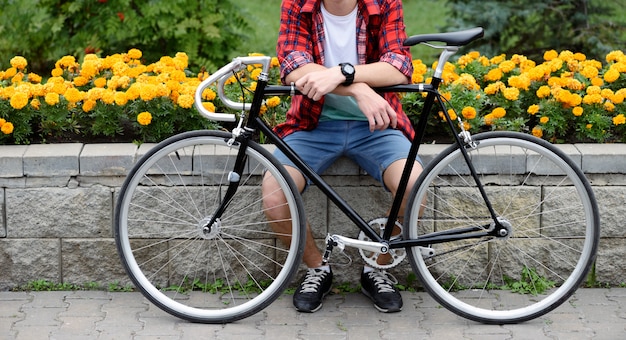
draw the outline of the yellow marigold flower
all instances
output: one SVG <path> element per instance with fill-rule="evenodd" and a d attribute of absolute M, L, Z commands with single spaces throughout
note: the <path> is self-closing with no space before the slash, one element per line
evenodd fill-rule
<path fill-rule="evenodd" d="M 51 75 L 54 77 L 61 77 L 59 76 L 63 75 L 63 69 L 59 68 L 56 68 L 51 71 Z"/>
<path fill-rule="evenodd" d="M 26 68 L 27 64 L 28 64 L 26 59 L 24 57 L 20 56 L 14 56 L 10 61 L 11 66 L 17 69 L 18 70 L 22 70 Z"/>
<path fill-rule="evenodd" d="M 606 55 L 606 61 L 609 62 L 615 62 L 620 60 L 624 55 L 623 51 L 619 50 L 615 50 L 617 51 L 612 51 Z"/>
<path fill-rule="evenodd" d="M 31 100 L 30 104 L 33 109 L 38 110 L 40 109 L 41 103 L 39 99 L 35 98 Z"/>
<path fill-rule="evenodd" d="M 500 54 L 502 55 L 495 56 L 490 59 L 490 63 L 494 65 L 498 64 L 504 61 L 506 57 L 506 55 L 504 54 Z"/>
<path fill-rule="evenodd" d="M 143 111 L 145 112 L 141 112 L 137 117 L 137 122 L 141 125 L 145 126 L 150 124 L 152 120 L 152 115 L 149 113 L 151 112 Z"/>
<path fill-rule="evenodd" d="M 605 71 L 604 77 L 603 77 L 606 82 L 611 83 L 612 83 L 619 79 L 620 75 L 620 73 L 616 70 L 612 68 L 610 68 L 606 73 Z"/>
<path fill-rule="evenodd" d="M 277 57 L 272 57 L 271 60 L 270 66 L 273 67 L 279 67 L 280 65 L 279 61 Z"/>
<path fill-rule="evenodd" d="M 1 125 L 0 130 L 3 133 L 7 135 L 11 134 L 14 130 L 14 125 L 10 122 L 5 122 L 5 123 Z"/>
<path fill-rule="evenodd" d="M 593 124 L 587 124 L 586 127 L 587 129 L 591 129 L 593 126 Z"/>
<path fill-rule="evenodd" d="M 272 98 L 267 99 L 266 103 L 269 108 L 273 108 L 279 105 L 281 101 L 279 97 L 275 96 L 271 97 Z"/>
<path fill-rule="evenodd" d="M 573 115 L 578 117 L 582 115 L 584 113 L 584 109 L 582 107 L 578 106 L 577 106 L 572 109 L 572 111 Z"/>
<path fill-rule="evenodd" d="M 459 78 L 454 81 L 453 84 L 457 85 L 461 85 L 470 90 L 477 90 L 481 87 L 477 84 L 476 80 L 473 75 L 466 73 L 464 73 L 459 76 Z"/>
<path fill-rule="evenodd" d="M 59 94 L 54 92 L 51 92 L 45 95 L 45 101 L 47 104 L 52 106 L 58 104 L 60 100 Z"/>
<path fill-rule="evenodd" d="M 175 81 L 177 81 L 184 82 L 186 79 L 187 78 L 185 72 L 181 70 L 173 70 L 170 75 L 171 79 Z"/>
<path fill-rule="evenodd" d="M 587 78 L 590 79 L 597 77 L 599 73 L 598 69 L 594 67 L 590 66 L 586 66 L 580 71 L 580 75 L 581 74 Z"/>
<path fill-rule="evenodd" d="M 609 112 L 613 112 L 615 109 L 615 105 L 609 101 L 608 101 L 604 103 L 604 109 Z"/>
<path fill-rule="evenodd" d="M 545 124 L 549 121 L 549 117 L 544 116 L 540 118 L 540 122 L 541 124 Z"/>
<path fill-rule="evenodd" d="M 119 106 L 123 106 L 127 104 L 128 100 L 128 99 L 125 92 L 115 92 L 114 96 L 114 100 L 115 104 Z"/>
<path fill-rule="evenodd" d="M 29 101 L 28 95 L 25 93 L 21 92 L 17 91 L 19 92 L 15 92 L 13 96 L 11 97 L 10 104 L 14 109 L 19 110 L 23 108 L 28 104 L 28 99 Z"/>
<path fill-rule="evenodd" d="M 594 86 L 602 86 L 604 83 L 603 79 L 599 77 L 596 77 L 591 79 L 591 84 Z"/>
<path fill-rule="evenodd" d="M 261 115 L 264 115 L 267 111 L 268 109 L 266 105 L 262 105 L 260 109 L 259 115 L 260 114 Z"/>
<path fill-rule="evenodd" d="M 89 79 L 83 76 L 78 76 L 73 79 L 73 82 L 76 87 L 77 86 L 81 87 L 87 85 L 89 81 Z"/>
<path fill-rule="evenodd" d="M 4 72 L 4 79 L 9 79 L 14 77 L 17 73 L 17 69 L 13 67 L 9 68 Z"/>
<path fill-rule="evenodd" d="M 499 64 L 498 68 L 502 70 L 502 72 L 507 73 L 511 72 L 516 66 L 514 62 L 509 60 L 506 60 Z"/>
<path fill-rule="evenodd" d="M 620 114 L 616 116 L 612 119 L 614 125 L 619 125 L 626 124 L 626 118 L 624 114 Z"/>
<path fill-rule="evenodd" d="M 107 79 L 103 77 L 100 77 L 94 80 L 94 86 L 98 87 L 99 88 L 104 88 L 107 84 Z"/>
<path fill-rule="evenodd" d="M 105 90 L 102 95 L 102 97 L 101 99 L 103 103 L 110 105 L 114 103 L 115 101 L 115 92 L 112 90 Z"/>
<path fill-rule="evenodd" d="M 543 56 L 544 60 L 549 61 L 553 60 L 558 57 L 558 53 L 554 50 L 549 50 L 545 52 Z"/>
<path fill-rule="evenodd" d="M 514 101 L 518 100 L 520 92 L 518 91 L 520 90 L 514 87 L 508 87 L 510 88 L 505 88 L 502 92 L 503 95 L 507 100 Z"/>
<path fill-rule="evenodd" d="M 471 128 L 471 124 L 468 122 L 467 121 L 463 121 L 462 123 L 465 130 L 470 130 Z"/>
<path fill-rule="evenodd" d="M 42 77 L 34 73 L 29 73 L 27 78 L 30 83 L 37 84 L 41 83 L 42 79 Z"/>
<path fill-rule="evenodd" d="M 601 94 L 602 89 L 598 86 L 590 86 L 586 89 L 586 93 L 589 94 Z"/>
<path fill-rule="evenodd" d="M 624 100 L 624 93 L 619 91 L 613 94 L 613 95 L 610 99 L 611 102 L 615 104 L 622 104 Z"/>
<path fill-rule="evenodd" d="M 527 112 L 532 115 L 534 115 L 538 113 L 540 109 L 540 106 L 536 104 L 535 104 L 528 106 Z"/>
<path fill-rule="evenodd" d="M 598 104 L 602 103 L 602 96 L 599 94 L 587 94 L 583 99 L 583 103 L 589 105 L 594 104 Z"/>
<path fill-rule="evenodd" d="M 140 59 L 142 56 L 142 51 L 138 49 L 134 48 L 133 48 L 128 51 L 128 56 L 132 59 Z"/>
<path fill-rule="evenodd" d="M 86 99 L 96 101 L 100 99 L 101 99 L 104 93 L 105 89 L 95 87 L 97 88 L 92 88 L 87 91 Z"/>
<path fill-rule="evenodd" d="M 475 108 L 473 107 L 467 106 L 462 109 L 462 115 L 465 119 L 469 119 L 470 120 L 476 118 L 477 113 Z"/>
<path fill-rule="evenodd" d="M 140 98 L 144 101 L 149 101 L 155 98 L 157 95 L 156 85 L 150 84 L 144 84 L 146 83 L 139 85 L 139 92 Z"/>
<path fill-rule="evenodd" d="M 211 102 L 203 102 L 202 104 L 205 109 L 211 112 L 215 112 L 216 109 L 214 104 Z"/>
<path fill-rule="evenodd" d="M 210 101 L 214 100 L 216 97 L 216 93 L 212 89 L 206 88 L 202 93 L 202 98 L 207 100 Z"/>
<path fill-rule="evenodd" d="M 68 88 L 64 94 L 64 97 L 71 103 L 75 103 L 82 100 L 84 96 L 84 94 L 75 88 Z"/>
<path fill-rule="evenodd" d="M 496 82 L 491 84 L 490 84 L 485 87 L 484 92 L 488 95 L 492 95 L 496 94 L 500 91 L 506 88 L 506 87 L 503 82 L 499 81 Z"/>
<path fill-rule="evenodd" d="M 82 106 L 82 110 L 85 112 L 89 112 L 93 110 L 94 109 L 96 105 L 96 101 L 90 100 L 85 100 Z"/>
<path fill-rule="evenodd" d="M 582 101 L 582 97 L 577 93 L 574 93 L 569 96 L 569 100 L 567 103 L 568 105 L 573 107 L 574 106 L 580 105 Z"/>
<path fill-rule="evenodd" d="M 492 113 L 491 113 L 489 114 L 488 114 L 483 117 L 485 125 L 490 126 L 492 125 L 494 120 L 496 119 Z"/>
<path fill-rule="evenodd" d="M 262 72 L 262 69 L 258 68 L 256 68 L 251 72 L 250 77 L 254 80 L 258 80 L 259 77 Z"/>
<path fill-rule="evenodd" d="M 180 107 L 185 108 L 190 108 L 193 106 L 194 100 L 193 96 L 192 96 L 188 94 L 184 94 L 180 95 L 177 101 L 177 103 Z"/>
<path fill-rule="evenodd" d="M 531 132 L 533 136 L 540 138 L 543 136 L 543 132 L 540 126 L 535 126 L 532 130 Z"/>
<path fill-rule="evenodd" d="M 570 60 L 574 58 L 574 53 L 570 51 L 566 50 L 564 51 L 563 51 L 559 54 L 559 58 L 566 61 Z"/>
<path fill-rule="evenodd" d="M 521 90 L 528 90 L 531 84 L 531 80 L 527 75 L 523 74 L 522 75 L 516 76 L 511 76 L 508 80 L 508 84 L 511 86 Z"/>
<path fill-rule="evenodd" d="M 502 70 L 499 68 L 495 68 L 491 70 L 484 76 L 484 79 L 487 81 L 495 81 L 500 80 L 503 74 L 502 75 Z"/>
<path fill-rule="evenodd" d="M 496 118 L 502 118 L 506 115 L 506 111 L 505 109 L 501 107 L 497 107 L 490 113 Z"/>

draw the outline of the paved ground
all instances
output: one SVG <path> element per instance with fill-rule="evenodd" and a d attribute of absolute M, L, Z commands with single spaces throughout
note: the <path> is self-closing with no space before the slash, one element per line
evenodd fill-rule
<path fill-rule="evenodd" d="M 602 339 L 611 340 L 626 339 L 626 288 L 608 289 L 580 289 L 573 298 L 546 316 L 522 324 L 501 326 L 485 325 L 465 320 L 444 309 L 425 293 L 403 293 L 405 308 L 401 313 L 384 314 L 375 310 L 367 299 L 358 293 L 330 295 L 321 311 L 313 314 L 300 314 L 293 309 L 290 295 L 282 297 L 261 313 L 235 323 L 224 325 L 193 324 L 166 314 L 145 300 L 140 293 L 112 293 L 99 291 L 45 292 L 0 292 L 0 339 L 187 339 L 345 339 L 533 339 Z"/>

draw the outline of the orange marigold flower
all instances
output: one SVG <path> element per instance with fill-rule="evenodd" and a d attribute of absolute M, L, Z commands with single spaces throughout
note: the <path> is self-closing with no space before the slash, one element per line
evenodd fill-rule
<path fill-rule="evenodd" d="M 532 130 L 531 132 L 533 136 L 540 138 L 543 136 L 543 131 L 540 126 L 535 126 Z"/>
<path fill-rule="evenodd" d="M 620 75 L 619 71 L 615 70 L 617 69 L 610 68 L 606 73 L 605 71 L 604 77 L 603 77 L 606 82 L 611 83 L 612 83 L 619 79 Z"/>
<path fill-rule="evenodd" d="M 501 118 L 505 117 L 506 113 L 506 111 L 505 109 L 501 107 L 497 107 L 491 112 L 495 118 Z"/>
<path fill-rule="evenodd" d="M 27 64 L 28 64 L 26 59 L 24 57 L 20 56 L 14 56 L 10 61 L 11 66 L 17 69 L 18 70 L 22 70 L 26 68 Z"/>
<path fill-rule="evenodd" d="M 14 109 L 19 110 L 23 108 L 28 104 L 28 99 L 29 101 L 28 95 L 25 93 L 21 92 L 17 91 L 19 92 L 15 92 L 13 96 L 11 97 L 10 104 Z"/>
<path fill-rule="evenodd" d="M 507 100 L 514 101 L 518 100 L 520 92 L 518 91 L 520 90 L 514 87 L 508 87 L 510 88 L 505 88 L 502 92 L 503 95 Z"/>
<path fill-rule="evenodd" d="M 202 98 L 207 100 L 210 101 L 214 100 L 216 97 L 216 93 L 212 89 L 206 88 L 202 93 Z"/>
<path fill-rule="evenodd" d="M 554 50 L 549 50 L 545 52 L 543 58 L 544 56 L 544 60 L 549 61 L 550 61 L 558 57 L 558 53 Z"/>
<path fill-rule="evenodd" d="M 626 118 L 624 114 L 620 114 L 616 116 L 612 119 L 614 125 L 619 125 L 626 124 Z"/>
<path fill-rule="evenodd" d="M 59 94 L 54 92 L 51 92 L 45 95 L 45 101 L 47 104 L 52 106 L 58 104 L 60 100 Z"/>
<path fill-rule="evenodd" d="M 84 112 L 89 112 L 93 110 L 96 104 L 96 101 L 90 100 L 86 100 L 83 104 L 82 108 Z"/>
<path fill-rule="evenodd" d="M 274 96 L 268 99 L 267 99 L 266 103 L 269 108 L 271 108 L 275 107 L 279 105 L 281 101 L 279 97 L 278 96 Z"/>
<path fill-rule="evenodd" d="M 216 108 L 215 105 L 211 102 L 203 102 L 202 104 L 205 109 L 211 112 L 215 112 Z"/>
<path fill-rule="evenodd" d="M 476 118 L 477 113 L 475 108 L 473 107 L 467 106 L 462 109 L 462 116 L 466 119 L 472 119 Z"/>
<path fill-rule="evenodd" d="M 115 92 L 114 97 L 114 103 L 115 101 L 116 105 L 121 106 L 126 105 L 126 104 L 128 101 L 128 97 L 127 97 L 125 92 Z"/>
<path fill-rule="evenodd" d="M 540 118 L 540 122 L 541 124 L 545 124 L 549 121 L 549 117 L 545 116 L 544 116 Z"/>
<path fill-rule="evenodd" d="M 10 122 L 6 122 L 1 125 L 0 130 L 3 133 L 7 135 L 12 133 L 14 130 L 14 125 Z"/>
<path fill-rule="evenodd" d="M 145 112 L 141 112 L 137 117 L 137 122 L 141 125 L 145 126 L 150 124 L 152 119 L 152 114 L 151 116 L 150 112 L 144 111 Z"/>
<path fill-rule="evenodd" d="M 134 48 L 133 48 L 128 51 L 128 56 L 132 59 L 140 59 L 142 56 L 142 51 L 138 49 Z"/>
<path fill-rule="evenodd" d="M 31 100 L 30 104 L 33 109 L 38 110 L 40 109 L 41 103 L 39 99 L 35 98 Z"/>
<path fill-rule="evenodd" d="M 82 100 L 84 96 L 84 94 L 75 88 L 69 88 L 64 92 L 64 97 L 71 103 L 75 103 Z"/>
<path fill-rule="evenodd" d="M 549 86 L 545 85 L 542 85 L 536 92 L 536 94 L 538 98 L 545 98 L 551 95 L 551 90 Z"/>
<path fill-rule="evenodd" d="M 180 107 L 185 108 L 190 108 L 193 106 L 194 100 L 193 96 L 192 96 L 188 94 L 181 94 L 178 98 L 177 103 Z"/>
<path fill-rule="evenodd" d="M 573 115 L 578 117 L 582 115 L 584 113 L 584 109 L 582 107 L 578 106 L 577 106 L 572 109 L 572 111 Z"/>
<path fill-rule="evenodd" d="M 535 104 L 528 106 L 527 112 L 532 115 L 534 115 L 538 113 L 540 109 L 540 106 L 536 104 Z"/>

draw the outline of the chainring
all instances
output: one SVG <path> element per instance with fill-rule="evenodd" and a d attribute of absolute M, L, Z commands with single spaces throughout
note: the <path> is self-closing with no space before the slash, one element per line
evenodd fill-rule
<path fill-rule="evenodd" d="M 389 259 L 383 264 L 379 264 L 377 261 L 382 254 L 361 249 L 359 249 L 359 252 L 366 264 L 374 268 L 381 269 L 388 269 L 396 266 L 406 258 L 406 250 L 402 247 L 397 249 L 390 249 L 388 255 Z M 373 229 L 379 231 L 379 235 L 383 236 L 384 229 L 388 219 L 387 217 L 382 217 L 373 220 L 368 223 Z M 394 231 L 392 233 L 391 240 L 401 239 L 403 226 L 396 220 Z M 364 241 L 372 241 L 362 230 L 359 234 L 358 239 Z"/>

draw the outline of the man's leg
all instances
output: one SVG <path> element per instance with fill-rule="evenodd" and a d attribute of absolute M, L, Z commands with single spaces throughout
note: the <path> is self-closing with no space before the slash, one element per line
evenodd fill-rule
<path fill-rule="evenodd" d="M 310 226 L 307 221 L 305 247 L 303 256 L 303 260 L 308 268 L 307 272 L 302 280 L 293 297 L 293 302 L 296 309 L 302 312 L 315 312 L 321 308 L 323 297 L 330 292 L 332 284 L 332 272 L 329 266 L 322 266 L 322 255 L 316 244 L 312 234 Z M 284 243 L 288 244 L 291 225 L 290 219 L 291 217 L 286 202 L 285 196 L 278 185 L 275 179 L 268 173 L 264 177 L 262 188 L 264 209 L 272 229 L 283 236 L 281 238 Z M 290 166 L 285 167 L 294 180 L 299 191 L 302 192 L 306 184 L 306 180 L 298 170 Z"/>

